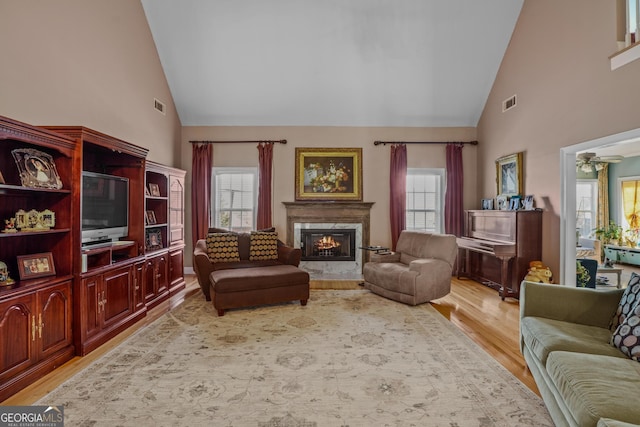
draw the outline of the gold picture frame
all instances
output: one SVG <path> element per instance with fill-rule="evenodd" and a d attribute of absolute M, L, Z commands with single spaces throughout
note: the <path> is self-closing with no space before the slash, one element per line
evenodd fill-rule
<path fill-rule="evenodd" d="M 517 153 L 502 157 L 496 160 L 496 167 L 497 195 L 512 196 L 523 194 L 523 166 L 522 168 L 523 152 Z"/>
<path fill-rule="evenodd" d="M 297 147 L 295 153 L 296 157 L 295 164 L 295 200 L 302 201 L 324 200 L 329 201 L 362 201 L 362 148 L 305 148 Z"/>

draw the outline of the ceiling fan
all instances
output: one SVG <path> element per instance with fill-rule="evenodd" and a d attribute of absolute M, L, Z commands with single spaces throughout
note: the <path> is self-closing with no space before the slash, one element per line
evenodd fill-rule
<path fill-rule="evenodd" d="M 587 173 L 594 171 L 599 171 L 604 168 L 604 164 L 609 163 L 618 163 L 624 159 L 624 157 L 620 155 L 601 156 L 597 156 L 596 153 L 590 152 L 586 152 L 584 153 L 578 153 L 576 160 L 576 169 L 581 171 Z"/>

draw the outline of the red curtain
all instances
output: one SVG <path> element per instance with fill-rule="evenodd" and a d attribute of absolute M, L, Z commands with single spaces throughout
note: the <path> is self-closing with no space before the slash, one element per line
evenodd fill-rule
<path fill-rule="evenodd" d="M 445 215 L 445 233 L 452 234 L 456 236 L 462 236 L 464 230 L 463 225 L 463 165 L 462 154 L 463 144 L 449 143 L 446 147 L 446 185 L 444 215 Z"/>
<path fill-rule="evenodd" d="M 264 229 L 272 227 L 272 173 L 273 143 L 267 142 L 258 143 L 259 159 L 259 180 L 258 195 L 257 218 L 257 229 Z"/>
<path fill-rule="evenodd" d="M 212 144 L 193 144 L 192 157 L 192 175 L 191 192 L 192 214 L 192 236 L 193 246 L 195 247 L 197 240 L 205 238 L 208 232 L 210 213 L 211 177 L 212 173 L 213 151 Z"/>
<path fill-rule="evenodd" d="M 395 250 L 400 233 L 406 226 L 406 186 L 407 164 L 407 152 L 405 144 L 391 144 L 390 167 L 390 217 L 391 227 L 392 249 Z"/>

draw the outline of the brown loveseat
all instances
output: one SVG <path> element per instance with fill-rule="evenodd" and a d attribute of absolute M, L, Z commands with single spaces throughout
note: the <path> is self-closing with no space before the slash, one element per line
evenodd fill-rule
<path fill-rule="evenodd" d="M 300 249 L 288 247 L 277 239 L 277 233 L 270 230 L 250 233 L 231 233 L 221 229 L 211 229 L 207 239 L 197 241 L 194 251 L 194 268 L 198 281 L 207 301 L 211 301 L 221 317 L 227 309 L 278 303 L 299 300 L 304 307 L 309 297 L 309 274 L 298 268 L 301 256 Z M 221 249 L 219 241 L 226 238 L 231 242 L 231 246 L 237 242 L 237 257 L 221 257 L 220 253 L 228 255 L 227 248 Z M 256 250 L 257 245 L 253 239 L 255 237 L 265 237 L 269 242 Z"/>

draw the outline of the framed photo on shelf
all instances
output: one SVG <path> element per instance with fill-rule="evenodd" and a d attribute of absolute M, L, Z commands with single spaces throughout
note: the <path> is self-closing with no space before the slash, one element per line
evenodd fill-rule
<path fill-rule="evenodd" d="M 493 199 L 483 199 L 482 198 L 481 203 L 482 210 L 493 210 Z"/>
<path fill-rule="evenodd" d="M 48 154 L 35 149 L 27 148 L 22 149 L 15 149 L 11 151 L 18 168 L 21 181 L 23 187 L 36 188 L 59 189 L 63 187 L 62 182 L 59 176 L 52 156 Z"/>
<path fill-rule="evenodd" d="M 148 184 L 149 190 L 149 194 L 154 197 L 160 197 L 160 192 L 158 184 L 150 183 Z"/>
<path fill-rule="evenodd" d="M 518 195 L 523 193 L 523 174 L 522 165 L 523 153 L 521 152 L 502 157 L 496 160 L 497 186 L 497 194 L 502 195 L 511 196 Z"/>
<path fill-rule="evenodd" d="M 341 201 L 362 201 L 362 148 L 305 148 L 297 147 L 295 153 L 295 200 L 299 201 L 312 200 Z"/>
<path fill-rule="evenodd" d="M 19 275 L 21 280 L 26 280 L 34 278 L 56 275 L 52 252 L 45 252 L 45 253 L 17 256 L 18 267 Z"/>
<path fill-rule="evenodd" d="M 155 213 L 153 210 L 147 210 L 146 213 L 146 220 L 148 225 L 153 225 L 157 224 Z"/>
<path fill-rule="evenodd" d="M 157 229 L 152 229 L 146 230 L 145 247 L 146 250 L 153 250 L 162 248 L 162 235 L 161 230 L 156 228 Z"/>

